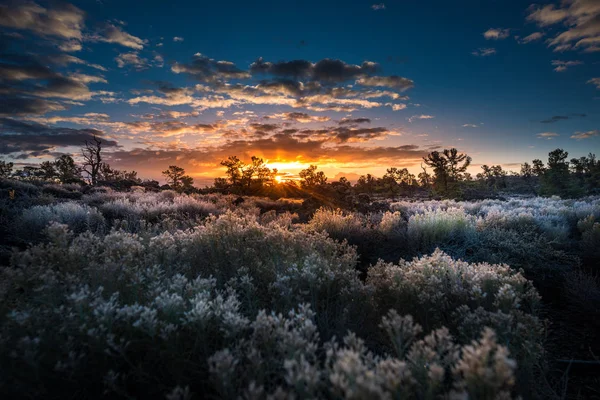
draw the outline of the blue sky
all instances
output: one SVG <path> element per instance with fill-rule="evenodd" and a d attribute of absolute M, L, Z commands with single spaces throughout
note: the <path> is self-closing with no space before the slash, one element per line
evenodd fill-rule
<path fill-rule="evenodd" d="M 78 143 L 93 134 L 104 137 L 108 161 L 115 167 L 138 170 L 143 177 L 157 177 L 167 164 L 181 164 L 200 181 L 220 175 L 219 160 L 232 152 L 244 158 L 257 154 L 292 170 L 314 162 L 331 175 L 382 174 L 388 166 L 405 166 L 417 170 L 421 156 L 434 149 L 456 147 L 472 156 L 475 164 L 503 164 L 507 169 L 534 158 L 545 159 L 549 151 L 560 146 L 576 157 L 600 150 L 600 6 L 598 0 L 572 0 L 534 4 L 528 1 L 462 1 L 459 6 L 449 1 L 340 2 L 245 2 L 123 1 L 103 0 L 66 3 L 16 2 L 0 5 L 1 52 L 0 67 L 1 98 L 0 157 L 20 163 L 34 163 L 77 151 Z"/>

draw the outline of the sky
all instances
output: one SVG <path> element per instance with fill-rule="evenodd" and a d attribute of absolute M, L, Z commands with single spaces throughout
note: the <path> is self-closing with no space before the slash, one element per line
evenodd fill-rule
<path fill-rule="evenodd" d="M 560 146 L 574 157 L 600 152 L 600 0 L 566 0 L 554 2 L 463 0 L 459 2 L 402 0 L 381 2 L 357 1 L 229 1 L 225 2 L 108 0 L 64 2 L 21 1 L 0 2 L 0 157 L 18 166 L 34 164 L 68 154 L 78 157 L 80 145 L 95 135 L 103 141 L 105 160 L 114 168 L 138 171 L 139 177 L 158 179 L 169 164 L 181 166 L 202 186 L 225 173 L 219 162 L 234 154 L 247 162 L 253 154 L 265 159 L 269 165 L 291 175 L 313 163 L 332 178 L 345 176 L 352 180 L 367 172 L 380 177 L 391 166 L 419 172 L 421 159 L 431 151 L 455 147 L 473 157 L 473 173 L 483 164 L 498 164 L 517 171 L 521 163 L 536 158 L 546 160 L 548 152 Z"/>

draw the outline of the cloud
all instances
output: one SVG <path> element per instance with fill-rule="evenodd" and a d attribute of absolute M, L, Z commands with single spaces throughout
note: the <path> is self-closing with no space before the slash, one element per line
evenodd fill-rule
<path fill-rule="evenodd" d="M 77 51 L 81 49 L 82 31 L 84 24 L 85 13 L 75 6 L 68 4 L 58 4 L 51 8 L 45 8 L 33 2 L 19 1 L 14 1 L 0 6 L 0 25 L 10 29 L 25 30 L 29 31 L 38 36 L 45 37 L 53 37 L 61 40 L 58 44 L 65 50 Z"/>
<path fill-rule="evenodd" d="M 600 136 L 600 130 L 589 130 L 591 131 L 581 132 L 576 132 L 570 137 L 573 139 L 579 140 L 586 139 L 593 137 Z"/>
<path fill-rule="evenodd" d="M 196 53 L 193 58 L 192 62 L 188 64 L 184 63 L 174 63 L 171 68 L 172 71 L 178 74 L 183 73 L 197 80 L 205 82 L 213 82 L 222 79 L 242 79 L 250 77 L 249 73 L 238 68 L 232 62 L 226 61 L 217 61 L 199 53 Z"/>
<path fill-rule="evenodd" d="M 87 87 L 91 83 L 108 83 L 102 76 L 95 76 L 79 73 L 61 74 L 43 64 L 44 58 L 39 59 L 34 56 L 24 55 L 14 55 L 4 54 L 0 63 L 0 75 L 2 79 L 2 92 L 4 96 L 11 97 L 13 105 L 21 104 L 25 106 L 34 103 L 25 101 L 14 101 L 15 98 L 26 98 L 33 97 L 65 99 L 69 101 L 78 100 L 89 100 L 96 94 Z"/>
<path fill-rule="evenodd" d="M 175 36 L 174 38 L 173 36 L 173 41 L 176 42 L 183 42 L 184 40 L 184 38 L 182 37 Z"/>
<path fill-rule="evenodd" d="M 471 54 L 475 56 L 483 57 L 488 56 L 495 54 L 496 54 L 496 49 L 494 48 L 479 48 L 475 50 L 474 50 Z"/>
<path fill-rule="evenodd" d="M 561 7 L 557 8 L 552 4 L 541 7 L 533 4 L 529 9 L 529 14 L 527 20 L 537 23 L 540 27 L 544 27 L 561 24 L 560 33 L 547 41 L 549 47 L 553 47 L 554 51 L 581 50 L 585 52 L 596 52 L 600 51 L 600 3 L 596 0 L 570 0 L 561 2 Z"/>
<path fill-rule="evenodd" d="M 138 52 L 134 51 L 132 52 L 119 54 L 115 59 L 119 68 L 123 68 L 127 66 L 130 66 L 136 70 L 139 71 L 150 68 L 150 62 L 145 58 L 140 57 Z"/>
<path fill-rule="evenodd" d="M 371 7 L 372 9 L 376 11 L 381 10 L 385 10 L 386 8 L 385 4 L 384 3 L 381 3 L 377 4 L 373 4 Z"/>
<path fill-rule="evenodd" d="M 364 123 L 371 123 L 371 119 L 367 118 L 344 118 L 337 123 L 340 125 L 354 125 Z"/>
<path fill-rule="evenodd" d="M 268 74 L 280 77 L 296 79 L 306 78 L 310 80 L 322 82 L 342 82 L 374 74 L 379 70 L 379 64 L 369 61 L 365 61 L 360 65 L 348 64 L 340 60 L 332 59 L 324 59 L 315 63 L 305 60 L 282 61 L 274 63 L 270 62 L 266 62 L 261 57 L 250 65 L 250 73 L 255 74 Z"/>
<path fill-rule="evenodd" d="M 544 36 L 544 33 L 542 32 L 535 32 L 519 40 L 519 43 L 524 44 L 539 40 Z"/>
<path fill-rule="evenodd" d="M 300 112 L 286 112 L 288 113 L 275 114 L 264 118 L 271 119 L 278 119 L 289 120 L 301 123 L 318 122 L 325 122 L 330 120 L 330 117 L 326 116 L 316 116 L 310 115 L 306 113 Z"/>
<path fill-rule="evenodd" d="M 556 115 L 558 116 L 553 116 L 550 118 L 545 120 L 539 121 L 542 123 L 555 123 L 561 120 L 566 120 L 570 118 L 568 116 L 564 116 Z"/>
<path fill-rule="evenodd" d="M 475 128 L 479 127 L 478 125 L 474 124 L 463 124 L 462 127 Z"/>
<path fill-rule="evenodd" d="M 402 91 L 404 91 L 413 87 L 414 87 L 414 83 L 412 80 L 398 76 L 373 76 L 369 77 L 362 78 L 356 81 L 356 85 L 357 84 L 365 86 L 386 87 L 393 88 Z"/>
<path fill-rule="evenodd" d="M 580 61 L 569 61 L 553 60 L 551 65 L 555 66 L 554 71 L 559 72 L 563 72 L 565 71 L 570 67 L 584 64 Z"/>
<path fill-rule="evenodd" d="M 41 115 L 55 111 L 61 111 L 66 109 L 65 106 L 57 102 L 38 98 L 24 97 L 17 95 L 12 95 L 10 96 L 0 96 L 0 116 L 14 116 Z"/>
<path fill-rule="evenodd" d="M 596 78 L 592 78 L 586 82 L 589 84 L 595 85 L 597 89 L 600 89 L 600 77 L 594 77 Z"/>
<path fill-rule="evenodd" d="M 435 118 L 435 117 L 431 115 L 427 115 L 421 114 L 423 115 L 415 115 L 408 118 L 408 119 L 411 124 L 414 120 L 431 119 Z"/>
<path fill-rule="evenodd" d="M 558 137 L 559 135 L 559 134 L 552 132 L 545 132 L 541 133 L 538 133 L 536 136 L 540 139 L 552 140 L 554 137 Z"/>
<path fill-rule="evenodd" d="M 20 121 L 10 118 L 0 118 L 0 131 L 2 131 L 2 135 L 0 135 L 0 154 L 7 154 L 24 153 L 34 156 L 53 150 L 58 147 L 75 146 L 81 146 L 86 140 L 90 140 L 94 135 L 101 138 L 105 136 L 102 131 L 91 129 L 56 128 L 33 122 L 26 122 Z M 117 142 L 113 140 L 103 139 L 103 146 L 108 147 L 117 147 Z"/>
<path fill-rule="evenodd" d="M 484 32 L 483 35 L 487 40 L 499 40 L 504 39 L 508 37 L 510 33 L 510 29 L 496 28 L 491 28 Z"/>
<path fill-rule="evenodd" d="M 107 69 L 101 65 L 97 64 L 90 63 L 77 57 L 71 55 L 65 54 L 58 54 L 52 55 L 42 57 L 42 59 L 52 64 L 62 66 L 66 66 L 70 64 L 74 64 L 83 65 L 96 69 L 103 71 L 107 71 Z"/>
<path fill-rule="evenodd" d="M 119 45 L 141 51 L 148 41 L 132 35 L 122 30 L 120 27 L 110 23 L 105 23 L 104 25 L 96 35 L 90 37 L 89 39 L 93 41 L 111 43 L 119 44 Z"/>

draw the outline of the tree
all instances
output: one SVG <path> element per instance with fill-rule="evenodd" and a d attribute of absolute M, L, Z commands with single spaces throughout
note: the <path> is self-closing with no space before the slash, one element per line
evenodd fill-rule
<path fill-rule="evenodd" d="M 176 166 L 172 165 L 167 169 L 161 173 L 166 177 L 167 182 L 173 189 L 180 190 L 188 189 L 192 187 L 193 183 L 193 178 L 189 176 L 185 175 L 185 171 L 183 168 Z"/>
<path fill-rule="evenodd" d="M 532 162 L 532 171 L 533 175 L 539 177 L 543 176 L 546 170 L 546 169 L 542 160 L 538 159 L 534 159 Z"/>
<path fill-rule="evenodd" d="M 471 162 L 471 158 L 465 154 L 459 154 L 456 148 L 450 149 L 444 149 L 443 153 L 447 160 L 448 172 L 449 176 L 452 181 L 458 181 L 462 179 L 463 175 L 462 175 L 467 169 Z"/>
<path fill-rule="evenodd" d="M 88 174 L 91 185 L 96 185 L 98 181 L 99 175 L 100 170 L 103 164 L 102 161 L 102 157 L 101 153 L 102 149 L 102 141 L 94 135 L 92 141 L 86 140 L 83 148 L 82 149 L 82 153 L 84 160 L 83 166 L 82 170 Z"/>
<path fill-rule="evenodd" d="M 578 189 L 570 179 L 568 157 L 568 153 L 562 149 L 555 149 L 549 153 L 547 167 L 542 177 L 542 193 L 549 195 L 571 196 L 576 195 Z"/>
<path fill-rule="evenodd" d="M 450 188 L 450 184 L 460 181 L 464 178 L 464 174 L 471 162 L 471 158 L 465 154 L 459 153 L 455 147 L 451 149 L 446 149 L 441 153 L 437 151 L 428 154 L 428 156 L 423 158 L 425 164 L 433 169 L 434 175 L 434 185 L 437 190 L 443 193 L 447 194 Z"/>
<path fill-rule="evenodd" d="M 58 180 L 62 183 L 72 183 L 80 181 L 80 169 L 75 163 L 73 159 L 70 155 L 63 155 L 58 158 L 54 161 L 54 166 L 56 170 L 56 176 Z"/>
<path fill-rule="evenodd" d="M 12 175 L 14 164 L 11 162 L 6 162 L 2 160 L 0 160 L 0 178 L 8 178 Z"/>
<path fill-rule="evenodd" d="M 318 186 L 322 186 L 326 184 L 327 178 L 322 171 L 316 172 L 317 166 L 314 165 L 310 165 L 309 168 L 300 171 L 299 175 L 302 180 L 301 183 L 302 186 L 308 188 L 314 188 Z"/>
<path fill-rule="evenodd" d="M 385 186 L 391 193 L 393 196 L 395 193 L 397 188 L 409 191 L 409 194 L 412 194 L 413 189 L 417 182 L 414 175 L 409 172 L 406 168 L 400 169 L 393 167 L 386 170 L 386 173 L 383 177 L 383 181 Z"/>
<path fill-rule="evenodd" d="M 358 192 L 362 192 L 371 195 L 375 190 L 376 185 L 376 181 L 375 177 L 370 174 L 366 174 L 368 175 L 362 175 L 359 177 L 355 186 Z"/>
<path fill-rule="evenodd" d="M 481 166 L 482 170 L 482 173 L 477 175 L 487 184 L 487 186 L 495 190 L 501 187 L 503 188 L 506 187 L 506 183 L 505 178 L 507 174 L 502 168 L 501 165 L 497 165 L 489 166 L 485 164 Z"/>
<path fill-rule="evenodd" d="M 57 172 L 55 166 L 57 161 L 53 162 L 49 161 L 45 161 L 40 164 L 39 171 L 39 176 L 44 180 L 49 181 L 53 181 L 57 176 Z"/>
<path fill-rule="evenodd" d="M 533 183 L 533 181 L 535 177 L 534 169 L 533 168 L 529 163 L 526 162 L 521 165 L 520 175 L 526 184 L 532 191 L 534 195 L 537 195 L 537 192 Z"/>
<path fill-rule="evenodd" d="M 239 183 L 242 177 L 242 173 L 241 171 L 244 167 L 244 163 L 236 156 L 230 156 L 227 160 L 221 161 L 221 165 L 225 166 L 227 169 L 226 174 L 230 182 L 234 186 Z"/>

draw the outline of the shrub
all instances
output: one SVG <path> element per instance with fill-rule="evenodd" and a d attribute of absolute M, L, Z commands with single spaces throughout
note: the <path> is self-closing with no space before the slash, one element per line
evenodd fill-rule
<path fill-rule="evenodd" d="M 531 283 L 524 278 L 522 274 L 511 269 L 508 265 L 474 264 L 455 260 L 438 249 L 430 256 L 415 258 L 412 262 L 402 261 L 397 265 L 381 262 L 369 270 L 367 283 L 373 288 L 373 300 L 381 314 L 392 308 L 400 314 L 411 314 L 420 325 L 426 330 L 438 329 L 444 326 L 463 343 L 467 343 L 481 330 L 482 326 L 487 326 L 495 330 L 502 343 L 507 343 L 511 352 L 520 362 L 523 380 L 530 379 L 530 370 L 541 355 L 542 324 L 535 316 L 539 300 L 539 296 Z"/>
<path fill-rule="evenodd" d="M 105 224 L 104 217 L 94 208 L 76 203 L 72 202 L 64 202 L 51 205 L 41 206 L 35 206 L 24 210 L 18 219 L 15 226 L 16 230 L 20 236 L 29 240 L 33 240 L 39 237 L 50 222 L 56 222 L 65 224 L 73 231 L 77 233 L 81 233 L 89 230 L 93 232 L 99 232 L 103 231 Z"/>
<path fill-rule="evenodd" d="M 443 244 L 456 243 L 460 243 L 475 235 L 475 220 L 472 216 L 466 215 L 462 209 L 451 209 L 446 211 L 442 211 L 438 209 L 431 209 L 424 212 L 410 216 L 408 222 L 407 233 L 410 245 L 417 251 L 430 251 L 435 247 Z"/>

